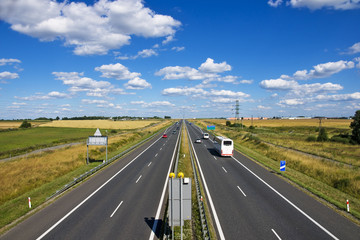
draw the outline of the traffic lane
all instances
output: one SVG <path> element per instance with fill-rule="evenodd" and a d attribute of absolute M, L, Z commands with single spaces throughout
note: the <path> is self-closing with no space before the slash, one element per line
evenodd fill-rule
<path fill-rule="evenodd" d="M 279 196 L 257 179 L 254 179 L 254 176 L 244 169 L 239 169 L 232 159 L 224 160 L 224 165 L 227 170 L 226 177 L 230 183 L 228 186 L 230 192 L 232 190 L 241 194 L 238 190 L 237 186 L 241 186 L 242 191 L 247 195 L 242 198 L 246 201 L 240 205 L 236 204 L 236 205 L 242 213 L 242 216 L 248 216 L 243 225 L 239 225 L 239 228 L 243 228 L 247 230 L 242 232 L 242 237 L 253 236 L 255 240 L 257 238 L 268 234 L 273 235 L 273 230 L 276 231 L 280 238 L 289 239 L 331 239 L 331 236 L 326 233 L 307 218 L 296 209 L 290 205 Z M 256 228 L 256 235 L 253 234 L 254 228 Z M 263 234 L 259 236 L 258 234 Z"/>
<path fill-rule="evenodd" d="M 172 153 L 171 147 L 166 150 L 162 150 L 163 154 L 159 152 L 158 161 L 154 161 L 152 166 L 148 164 L 148 158 L 145 153 L 123 172 L 117 176 L 75 212 L 64 221 L 46 236 L 46 239 L 65 239 L 69 238 L 74 239 L 82 238 L 91 239 L 97 239 L 115 234 L 108 230 L 115 229 L 111 226 L 119 224 L 113 221 L 110 223 L 106 221 L 112 214 L 119 204 L 120 198 L 123 199 L 120 207 L 133 209 L 132 215 L 122 216 L 126 221 L 122 223 L 118 237 L 122 236 L 121 234 L 125 228 L 126 231 L 133 230 L 134 235 L 149 236 L 151 230 L 144 221 L 145 217 L 152 214 L 155 216 L 155 212 L 160 198 L 161 192 L 157 191 L 159 186 L 164 184 L 157 175 L 167 177 L 167 171 Z M 135 196 L 144 191 L 144 188 L 151 192 L 151 195 Z M 160 149 L 162 141 L 156 145 L 151 149 Z M 154 175 L 149 173 L 151 167 L 154 171 Z M 148 185 L 152 182 L 156 182 L 154 185 Z M 147 167 L 147 171 L 141 171 Z M 142 211 L 140 206 L 145 207 Z M 145 182 L 146 186 L 141 187 Z M 130 236 L 123 236 L 124 239 Z M 156 202 L 152 198 L 157 198 Z M 153 156 L 152 152 L 149 156 Z M 113 214 L 117 216 L 117 212 Z"/>
<path fill-rule="evenodd" d="M 159 139 L 162 133 L 159 133 L 155 138 L 143 144 L 121 159 L 116 161 L 77 186 L 76 188 L 69 191 L 58 198 L 48 206 L 42 209 L 38 212 L 19 224 L 3 235 L 2 234 L 1 239 L 25 239 L 30 238 L 34 239 L 40 235 L 58 221 L 58 219 L 62 218 L 65 212 L 69 212 L 80 202 L 92 193 L 96 189 L 101 186 L 104 182 L 129 163 L 132 159 L 138 155 L 148 147 L 155 141 Z"/>
<path fill-rule="evenodd" d="M 274 197 L 273 193 L 267 189 L 257 181 L 251 182 L 253 186 L 251 187 L 252 191 L 246 191 L 255 196 L 257 201 L 254 202 L 251 198 L 245 201 L 244 194 L 239 185 L 247 185 L 246 182 L 254 176 L 248 175 L 245 179 L 237 180 L 235 176 L 239 172 L 235 164 L 235 171 L 232 171 L 234 167 L 227 164 L 233 162 L 232 159 L 216 156 L 211 157 L 209 153 L 208 149 L 203 148 L 202 144 L 194 144 L 201 165 L 205 176 L 213 176 L 207 182 L 215 205 L 217 209 L 218 215 L 226 237 L 230 237 L 235 239 L 240 236 L 247 238 L 252 238 L 256 239 L 275 234 L 273 229 L 279 227 L 277 223 L 273 228 L 269 228 L 270 223 L 276 222 L 277 219 L 286 219 L 294 214 L 294 212 L 288 212 L 288 217 L 281 216 L 277 216 L 279 209 L 269 211 L 273 206 L 268 206 L 264 209 L 261 208 L 262 202 L 268 203 L 269 197 Z M 325 236 L 311 225 L 309 232 L 313 234 L 314 238 Z M 295 231 L 292 229 L 286 231 L 288 237 L 299 237 L 299 233 L 291 234 Z M 296 226 L 300 222 L 292 223 L 284 220 L 288 227 L 290 225 Z M 238 223 L 239 228 L 229 227 L 234 225 L 234 221 Z M 265 192 L 266 193 L 263 197 L 256 196 Z M 243 172 L 240 176 L 245 176 L 247 172 Z M 260 209 L 254 215 L 254 209 Z M 254 233 L 254 225 L 258 230 Z M 216 161 L 213 157 L 217 157 Z M 318 235 L 314 234 L 318 231 Z M 304 239 L 306 239 L 307 233 Z M 209 147 L 211 146 L 210 142 Z"/>
<path fill-rule="evenodd" d="M 302 191 L 285 181 L 272 171 L 270 171 L 259 165 L 237 152 L 233 155 L 237 159 L 254 173 L 259 176 L 292 203 L 303 211 L 318 223 L 337 237 L 347 239 L 360 239 L 356 237 L 360 235 L 360 227 L 336 212 Z M 240 164 L 235 161 L 231 161 L 228 163 L 234 165 L 234 169 L 238 164 L 238 168 L 243 168 Z M 284 207 L 295 208 L 287 202 L 283 204 Z M 252 174 L 246 170 L 246 174 Z M 308 222 L 314 223 L 308 219 Z"/>
<path fill-rule="evenodd" d="M 27 239 L 29 238 L 34 239 L 45 231 L 58 221 L 64 214 L 64 212 L 69 212 L 80 202 L 88 196 L 108 179 L 125 166 L 134 158 L 147 148 L 162 136 L 163 132 L 160 132 L 157 136 L 135 149 L 120 160 L 118 160 L 91 177 L 84 182 L 80 184 L 74 189 L 62 195 L 49 205 L 16 226 L 6 233 L 1 236 L 1 239 Z"/>
<path fill-rule="evenodd" d="M 235 151 L 234 155 L 250 164 L 252 168 L 259 173 L 256 175 L 262 176 L 263 179 L 268 182 L 277 189 L 284 189 L 287 197 L 289 199 L 302 209 L 306 209 L 307 212 L 311 213 L 314 219 L 320 219 L 321 224 L 320 225 L 325 227 L 325 229 L 331 229 L 334 235 L 340 235 L 350 239 L 355 236 L 360 236 L 359 227 L 345 218 L 341 216 L 332 210 L 320 203 L 301 191 L 294 187 L 271 172 L 260 166 L 244 156 L 236 152 Z M 283 207 L 293 207 L 286 202 Z M 342 227 L 338 227 L 340 222 L 341 222 Z M 228 163 L 232 161 L 226 161 L 224 163 Z M 223 158 L 218 158 L 221 159 L 227 160 Z M 288 223 L 286 227 L 289 225 Z M 310 221 L 309 219 L 306 220 Z"/>

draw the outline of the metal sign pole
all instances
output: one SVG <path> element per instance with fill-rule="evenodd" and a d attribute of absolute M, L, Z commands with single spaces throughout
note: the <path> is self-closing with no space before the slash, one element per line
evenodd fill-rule
<path fill-rule="evenodd" d="M 182 179 L 184 178 L 184 174 L 181 172 L 179 172 L 178 175 L 180 187 L 180 220 L 181 236 L 181 240 L 183 240 L 183 217 L 184 219 L 183 214 L 183 196 Z"/>
<path fill-rule="evenodd" d="M 181 235 L 181 240 L 183 240 L 183 196 L 182 179 L 181 177 L 179 182 L 180 184 L 180 219 Z"/>
<path fill-rule="evenodd" d="M 87 145 L 87 166 L 89 163 L 89 145 Z"/>
<path fill-rule="evenodd" d="M 171 178 L 171 219 L 172 235 L 171 233 L 172 237 L 172 240 L 174 240 L 174 216 L 173 211 L 174 213 L 173 208 L 174 210 L 173 203 L 173 178 Z"/>

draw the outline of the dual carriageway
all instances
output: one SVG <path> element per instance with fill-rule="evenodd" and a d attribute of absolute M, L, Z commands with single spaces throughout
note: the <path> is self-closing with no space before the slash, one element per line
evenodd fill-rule
<path fill-rule="evenodd" d="M 181 121 L 179 125 L 174 124 L 166 130 L 168 138 L 162 138 L 163 132 L 98 173 L 71 191 L 63 195 L 3 235 L 0 239 L 158 239 L 167 200 L 167 185 L 168 177 L 174 166 L 181 131 L 177 129 L 180 125 L 185 124 L 205 191 L 213 222 L 217 239 L 360 239 L 360 227 L 345 218 L 247 157 L 236 151 L 232 157 L 220 157 L 215 150 L 211 135 L 209 140 L 204 140 L 200 143 L 194 143 L 196 139 L 202 136 L 202 130 L 186 121 Z"/>

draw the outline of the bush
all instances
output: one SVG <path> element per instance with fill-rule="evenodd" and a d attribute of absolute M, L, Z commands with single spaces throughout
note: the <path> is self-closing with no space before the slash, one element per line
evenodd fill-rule
<path fill-rule="evenodd" d="M 314 135 L 308 137 L 307 136 L 306 141 L 311 142 L 313 142 L 317 140 L 316 136 L 312 136 Z"/>
<path fill-rule="evenodd" d="M 350 142 L 350 136 L 345 135 L 345 137 L 342 135 L 335 135 L 330 139 L 332 142 L 336 142 L 345 144 L 349 144 Z"/>
<path fill-rule="evenodd" d="M 117 133 L 117 131 L 113 129 L 112 131 L 111 129 L 111 133 Z"/>
<path fill-rule="evenodd" d="M 226 126 L 231 126 L 231 122 L 230 121 L 226 121 Z"/>
<path fill-rule="evenodd" d="M 24 120 L 20 126 L 19 128 L 31 128 L 31 123 L 26 120 Z"/>
<path fill-rule="evenodd" d="M 319 134 L 317 138 L 317 141 L 321 142 L 328 141 L 328 138 L 325 128 L 321 128 L 319 132 Z"/>
<path fill-rule="evenodd" d="M 255 129 L 255 127 L 251 125 L 249 128 L 250 129 Z"/>

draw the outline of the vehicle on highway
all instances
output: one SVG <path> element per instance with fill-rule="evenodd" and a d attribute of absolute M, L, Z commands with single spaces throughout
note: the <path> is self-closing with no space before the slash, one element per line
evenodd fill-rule
<path fill-rule="evenodd" d="M 176 132 L 176 130 L 174 130 L 173 129 L 172 134 L 175 134 Z"/>
<path fill-rule="evenodd" d="M 200 138 L 197 138 L 195 141 L 195 143 L 201 143 L 202 142 Z"/>
<path fill-rule="evenodd" d="M 209 134 L 208 133 L 204 133 L 203 136 L 204 139 L 209 139 Z"/>
<path fill-rule="evenodd" d="M 162 138 L 167 138 L 167 134 L 163 134 Z"/>
<path fill-rule="evenodd" d="M 218 136 L 214 137 L 214 146 L 216 151 L 222 156 L 233 156 L 233 151 L 234 149 L 233 142 L 231 139 L 223 137 L 224 136 Z"/>

